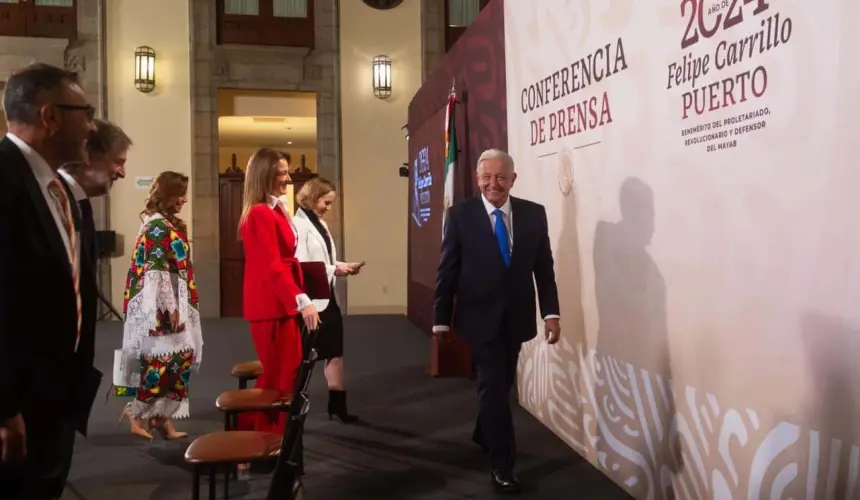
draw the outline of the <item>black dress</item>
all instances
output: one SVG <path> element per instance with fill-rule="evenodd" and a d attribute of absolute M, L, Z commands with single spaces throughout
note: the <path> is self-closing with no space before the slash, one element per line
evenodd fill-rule
<path fill-rule="evenodd" d="M 332 286 L 330 295 L 331 299 L 325 310 L 319 312 L 321 323 L 314 344 L 320 359 L 329 359 L 343 356 L 343 317 Z M 311 211 L 300 208 L 297 210 L 303 210 L 315 228 L 322 236 L 325 242 L 328 255 L 332 256 L 332 241 L 329 233 L 320 221 L 317 215 Z"/>
<path fill-rule="evenodd" d="M 329 359 L 343 356 L 343 321 L 342 312 L 337 303 L 334 294 L 334 290 L 332 290 L 330 303 L 326 309 L 319 312 L 321 322 L 320 329 L 317 333 L 318 336 L 315 344 L 318 354 L 321 359 Z"/>

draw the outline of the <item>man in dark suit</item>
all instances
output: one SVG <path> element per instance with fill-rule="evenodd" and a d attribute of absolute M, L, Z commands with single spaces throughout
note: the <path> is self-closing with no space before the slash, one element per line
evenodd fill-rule
<path fill-rule="evenodd" d="M 86 144 L 86 161 L 74 162 L 63 165 L 58 172 L 68 185 L 81 210 L 83 229 L 95 238 L 95 227 L 91 199 L 107 195 L 116 181 L 126 177 L 125 167 L 128 152 L 133 142 L 120 127 L 107 120 L 94 119 L 95 129 L 89 134 Z M 94 261 L 99 253 L 93 240 Z"/>
<path fill-rule="evenodd" d="M 447 214 L 436 284 L 434 334 L 444 336 L 452 323 L 469 346 L 478 377 L 479 413 L 472 439 L 489 455 L 492 470 L 491 481 L 496 488 L 504 492 L 520 492 L 520 485 L 513 473 L 516 449 L 509 397 L 516 378 L 516 368 L 521 344 L 537 336 L 535 296 L 535 283 L 548 343 L 555 344 L 560 336 L 559 307 L 545 208 L 541 205 L 508 195 L 516 179 L 513 159 L 503 151 L 492 149 L 481 154 L 477 166 L 477 180 L 482 196 L 453 205 Z"/>
<path fill-rule="evenodd" d="M 125 167 L 128 152 L 133 142 L 120 127 L 107 120 L 94 119 L 95 129 L 91 131 L 86 142 L 86 161 L 74 162 L 63 165 L 58 172 L 68 187 L 79 207 L 81 216 L 80 230 L 83 249 L 95 271 L 100 253 L 96 236 L 94 215 L 91 198 L 107 195 L 116 180 L 125 178 Z M 123 317 L 103 294 L 99 290 L 98 297 L 118 320 L 122 321 Z"/>
<path fill-rule="evenodd" d="M 76 430 L 85 433 L 92 403 L 97 393 L 102 374 L 93 367 L 96 300 L 93 264 L 86 256 L 80 232 L 81 216 L 68 188 L 56 174 L 62 164 L 84 160 L 84 144 L 93 126 L 94 108 L 88 103 L 75 73 L 43 64 L 33 64 L 13 74 L 5 84 L 4 103 L 9 133 L 0 143 L 0 443 L 0 490 L 4 499 L 39 500 L 60 498 L 70 467 Z"/>

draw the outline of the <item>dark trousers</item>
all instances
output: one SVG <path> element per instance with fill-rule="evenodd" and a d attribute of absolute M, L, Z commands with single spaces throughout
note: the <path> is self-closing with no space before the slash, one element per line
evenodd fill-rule
<path fill-rule="evenodd" d="M 57 500 L 62 495 L 70 469 L 74 446 L 75 432 L 72 425 L 56 418 L 53 414 L 45 412 L 35 412 L 24 415 L 26 431 L 27 456 L 24 463 L 16 466 L 0 465 L 0 496 L 5 500 Z"/>
<path fill-rule="evenodd" d="M 477 372 L 479 407 L 479 412 L 472 439 L 488 452 L 492 469 L 503 472 L 510 472 L 514 469 L 516 450 L 515 437 L 510 402 L 510 394 L 516 379 L 517 361 L 521 346 L 521 342 L 509 341 L 504 336 L 496 336 L 487 343 L 471 346 L 473 361 Z"/>

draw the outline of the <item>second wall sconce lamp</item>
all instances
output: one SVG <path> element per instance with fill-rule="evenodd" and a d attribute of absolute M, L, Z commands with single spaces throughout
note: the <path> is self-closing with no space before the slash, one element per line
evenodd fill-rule
<path fill-rule="evenodd" d="M 155 89 L 156 83 L 155 63 L 156 59 L 156 53 L 150 46 L 140 46 L 135 49 L 134 57 L 135 67 L 135 88 L 139 91 L 145 93 L 151 92 Z"/>
<path fill-rule="evenodd" d="M 379 55 L 373 58 L 372 74 L 373 92 L 376 97 L 380 99 L 386 99 L 390 97 L 392 93 L 391 60 L 387 55 Z"/>

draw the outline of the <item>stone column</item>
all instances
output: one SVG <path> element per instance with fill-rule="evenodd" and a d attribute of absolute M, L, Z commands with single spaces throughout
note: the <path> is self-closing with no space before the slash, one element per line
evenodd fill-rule
<path fill-rule="evenodd" d="M 423 67 L 423 74 L 422 81 L 426 79 L 435 69 L 439 61 L 445 54 L 445 20 L 444 9 L 445 3 L 449 0 L 421 0 L 422 4 L 422 16 L 421 23 L 422 27 Z"/>

